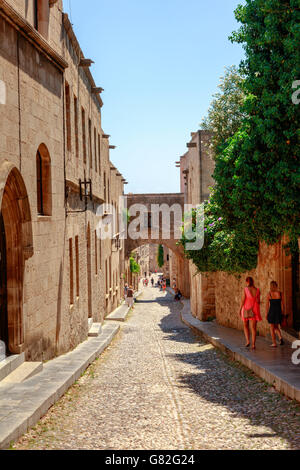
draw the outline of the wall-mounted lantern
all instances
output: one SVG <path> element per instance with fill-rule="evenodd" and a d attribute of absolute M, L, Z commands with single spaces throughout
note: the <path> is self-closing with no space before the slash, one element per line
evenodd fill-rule
<path fill-rule="evenodd" d="M 93 197 L 92 190 L 92 183 L 91 179 L 87 180 L 86 181 L 86 177 L 83 181 L 80 179 L 79 180 L 80 198 L 81 202 L 84 198 L 86 205 L 89 197 L 92 202 Z"/>

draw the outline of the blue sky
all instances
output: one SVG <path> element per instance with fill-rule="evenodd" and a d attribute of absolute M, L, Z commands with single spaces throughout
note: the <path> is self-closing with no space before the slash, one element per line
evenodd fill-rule
<path fill-rule="evenodd" d="M 95 62 L 91 69 L 97 85 L 106 89 L 103 94 L 102 123 L 104 132 L 111 135 L 110 143 L 118 148 L 111 151 L 110 158 L 128 180 L 127 192 L 179 192 L 179 171 L 175 167 L 175 163 L 186 150 L 186 144 L 190 139 L 190 133 L 199 129 L 200 120 L 205 115 L 226 66 L 238 65 L 243 56 L 243 48 L 227 40 L 230 33 L 238 27 L 234 17 L 234 9 L 242 0 L 85 0 L 64 0 L 64 10 L 69 14 L 85 57 L 92 58 Z"/>

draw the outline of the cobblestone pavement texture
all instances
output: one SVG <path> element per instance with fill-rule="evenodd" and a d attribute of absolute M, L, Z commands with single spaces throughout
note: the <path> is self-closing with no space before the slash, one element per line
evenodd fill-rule
<path fill-rule="evenodd" d="M 136 450 L 236 449 L 300 449 L 300 411 L 298 405 L 285 398 L 242 366 L 229 360 L 213 347 L 197 338 L 180 320 L 180 304 L 174 302 L 171 295 L 150 287 L 146 289 L 126 323 L 111 345 L 57 404 L 52 407 L 44 418 L 11 448 L 18 449 L 77 449 Z"/>

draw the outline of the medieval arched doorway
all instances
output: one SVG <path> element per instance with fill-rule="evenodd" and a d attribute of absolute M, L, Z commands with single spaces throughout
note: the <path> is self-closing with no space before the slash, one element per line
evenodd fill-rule
<path fill-rule="evenodd" d="M 5 161 L 0 168 L 0 199 L 1 215 L 0 220 L 1 272 L 1 308 L 0 312 L 1 318 L 0 322 L 1 326 L 0 331 L 2 341 L 5 341 L 7 352 L 13 354 L 20 354 L 24 349 L 23 304 L 23 286 L 25 261 L 33 255 L 33 246 L 31 216 L 28 197 L 25 185 L 22 177 L 18 169 L 12 163 Z"/>

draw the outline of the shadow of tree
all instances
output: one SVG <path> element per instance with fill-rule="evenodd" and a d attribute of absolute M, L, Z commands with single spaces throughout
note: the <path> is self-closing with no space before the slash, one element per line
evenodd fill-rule
<path fill-rule="evenodd" d="M 187 364 L 195 369 L 195 373 L 185 373 L 178 376 L 181 387 L 187 389 L 208 402 L 228 408 L 233 417 L 243 417 L 253 426 L 263 426 L 262 432 L 256 432 L 248 434 L 252 444 L 254 439 L 278 437 L 289 442 L 291 449 L 300 449 L 300 433 L 299 406 L 279 394 L 270 386 L 241 364 L 232 361 L 212 346 L 200 339 L 185 325 L 181 322 L 179 306 L 173 300 L 172 296 L 167 296 L 163 298 L 159 297 L 153 301 L 165 307 L 168 303 L 169 311 L 161 320 L 159 326 L 165 334 L 164 340 L 199 345 L 199 351 L 190 353 L 170 355 L 168 357 L 182 363 Z"/>

